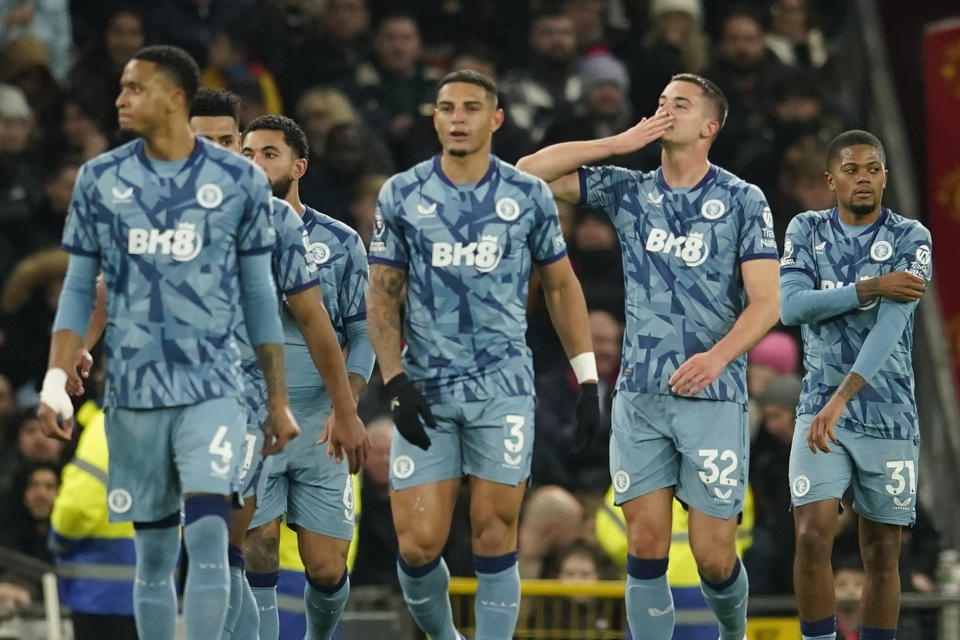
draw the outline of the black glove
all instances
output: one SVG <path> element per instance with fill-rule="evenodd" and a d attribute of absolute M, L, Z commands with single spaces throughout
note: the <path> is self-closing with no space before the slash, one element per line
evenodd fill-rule
<path fill-rule="evenodd" d="M 385 386 L 385 391 L 390 403 L 396 427 L 405 440 L 425 450 L 430 447 L 431 442 L 420 420 L 421 416 L 428 427 L 437 428 L 437 424 L 427 402 L 405 374 L 401 373 L 389 380 Z"/>
<path fill-rule="evenodd" d="M 578 455 L 584 451 L 593 439 L 599 423 L 600 413 L 598 387 L 597 383 L 581 383 L 580 392 L 576 408 L 576 430 L 573 454 Z"/>

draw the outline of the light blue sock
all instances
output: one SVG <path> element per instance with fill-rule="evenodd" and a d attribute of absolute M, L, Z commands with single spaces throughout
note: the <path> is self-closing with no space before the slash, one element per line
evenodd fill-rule
<path fill-rule="evenodd" d="M 803 640 L 836 640 L 836 626 L 835 615 L 815 622 L 806 622 L 800 619 L 800 627 Z"/>
<path fill-rule="evenodd" d="M 259 640 L 279 640 L 279 615 L 277 601 L 277 586 L 280 572 L 260 573 L 247 572 L 247 580 L 250 585 L 256 605 L 259 618 Z M 241 640 L 238 635 L 235 640 Z M 256 636 L 251 640 L 257 640 Z"/>
<path fill-rule="evenodd" d="M 746 622 L 749 587 L 747 573 L 738 557 L 733 570 L 727 579 L 720 583 L 712 583 L 701 577 L 701 590 L 708 605 L 718 619 L 720 632 L 719 640 L 742 640 L 746 630 Z"/>
<path fill-rule="evenodd" d="M 177 600 L 175 588 L 174 573 L 180 549 L 179 536 L 179 514 L 173 514 L 166 519 L 152 523 L 136 523 L 134 541 L 136 556 L 136 569 L 133 596 L 136 626 L 139 638 L 143 640 L 170 640 L 174 639 L 177 614 Z"/>
<path fill-rule="evenodd" d="M 230 588 L 227 615 L 224 625 L 224 632 L 221 636 L 223 640 L 229 640 L 234 637 L 234 631 L 241 614 L 243 603 L 243 594 L 245 580 L 244 573 L 244 560 L 242 550 L 231 545 L 228 548 L 228 559 L 230 578 Z"/>
<path fill-rule="evenodd" d="M 519 612 L 520 598 L 520 580 L 517 564 L 517 551 L 503 555 L 491 557 L 474 555 L 474 564 L 478 582 L 475 600 L 476 633 L 475 640 L 507 640 L 513 637 Z"/>
<path fill-rule="evenodd" d="M 666 577 L 668 559 L 641 559 L 628 554 L 627 559 L 627 575 L 625 600 L 628 623 L 634 640 L 670 640 L 673 634 L 675 622 L 675 613 L 672 595 Z"/>
<path fill-rule="evenodd" d="M 202 495 L 188 497 L 185 501 L 184 511 L 185 515 L 184 539 L 189 561 L 184 597 L 184 621 L 187 640 L 207 640 L 220 637 L 226 620 L 230 589 L 230 579 L 228 563 L 228 533 L 229 501 L 223 496 Z"/>
<path fill-rule="evenodd" d="M 235 625 L 232 638 L 234 640 L 259 640 L 259 617 L 258 604 L 255 599 L 248 581 L 244 575 L 242 582 L 242 591 L 240 609 L 240 613 Z"/>
<path fill-rule="evenodd" d="M 306 584 L 304 588 L 304 598 L 306 613 L 306 640 L 329 640 L 338 626 L 347 601 L 350 589 L 349 575 L 345 568 L 342 578 L 336 585 L 328 586 L 317 583 L 310 578 L 309 574 L 306 575 Z"/>
<path fill-rule="evenodd" d="M 460 636 L 454 627 L 451 606 L 448 593 L 450 573 L 441 555 L 422 567 L 410 567 L 398 556 L 398 577 L 405 601 L 412 616 L 420 629 L 433 640 L 459 640 Z"/>

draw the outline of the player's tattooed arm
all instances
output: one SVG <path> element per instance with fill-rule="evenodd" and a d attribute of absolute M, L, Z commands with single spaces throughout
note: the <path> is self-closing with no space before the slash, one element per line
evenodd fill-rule
<path fill-rule="evenodd" d="M 285 377 L 283 344 L 265 343 L 254 348 L 258 361 L 263 372 L 266 384 L 269 404 L 273 406 L 277 404 L 288 404 Z"/>
<path fill-rule="evenodd" d="M 851 372 L 844 379 L 834 394 L 845 402 L 847 402 L 854 396 L 865 386 L 866 380 L 857 373 Z"/>
<path fill-rule="evenodd" d="M 367 380 L 361 375 L 354 373 L 348 373 L 348 382 L 355 402 L 358 402 L 367 385 Z"/>
<path fill-rule="evenodd" d="M 383 379 L 389 380 L 402 372 L 401 355 L 401 333 L 400 310 L 403 301 L 406 282 L 406 273 L 403 269 L 375 263 L 370 266 L 370 281 L 367 297 L 367 319 L 369 335 Z"/>
<path fill-rule="evenodd" d="M 865 386 L 866 380 L 855 372 L 849 372 L 833 395 L 813 419 L 807 435 L 807 445 L 814 454 L 819 450 L 827 453 L 831 451 L 829 441 L 836 443 L 837 441 L 834 431 L 834 426 L 845 409 L 847 402 Z"/>

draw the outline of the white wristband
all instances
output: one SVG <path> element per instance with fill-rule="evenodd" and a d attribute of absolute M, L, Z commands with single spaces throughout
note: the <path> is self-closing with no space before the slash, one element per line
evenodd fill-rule
<path fill-rule="evenodd" d="M 584 352 L 568 360 L 576 376 L 578 384 L 582 384 L 587 380 L 598 380 L 598 376 L 596 362 L 594 352 Z"/>
<path fill-rule="evenodd" d="M 51 368 L 46 373 L 44 378 L 39 396 L 40 401 L 48 406 L 52 409 L 64 419 L 69 419 L 73 414 L 73 405 L 65 389 L 68 377 L 67 372 L 59 368 Z"/>

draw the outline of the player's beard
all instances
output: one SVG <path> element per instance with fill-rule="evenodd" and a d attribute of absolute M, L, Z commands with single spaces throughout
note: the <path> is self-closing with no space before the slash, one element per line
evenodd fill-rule
<path fill-rule="evenodd" d="M 289 192 L 294 178 L 288 175 L 287 177 L 281 178 L 272 183 L 271 184 L 272 191 L 274 196 L 281 199 L 285 199 Z"/>
<path fill-rule="evenodd" d="M 850 211 L 856 216 L 865 216 L 874 212 L 876 208 L 876 198 L 867 203 L 862 202 L 856 203 L 851 202 L 849 206 Z"/>

